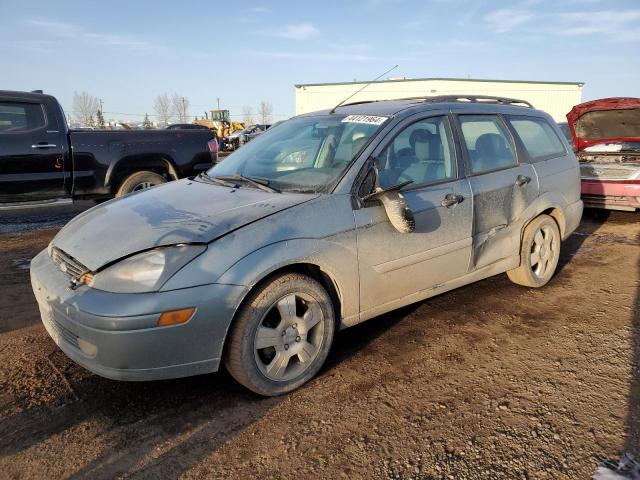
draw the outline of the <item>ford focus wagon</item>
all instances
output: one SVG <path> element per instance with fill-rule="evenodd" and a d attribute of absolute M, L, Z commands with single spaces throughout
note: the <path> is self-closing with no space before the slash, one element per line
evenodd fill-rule
<path fill-rule="evenodd" d="M 503 272 L 516 284 L 539 288 L 551 280 L 558 262 L 561 243 L 578 225 L 582 211 L 578 162 L 550 116 L 519 100 L 464 96 L 355 103 L 294 118 L 272 128 L 205 173 L 101 204 L 73 219 L 31 263 L 31 281 L 45 327 L 58 346 L 73 360 L 99 375 L 118 380 L 147 380 L 173 378 L 217 371 L 223 363 L 237 381 L 261 395 L 278 395 L 295 389 L 316 375 L 328 355 L 336 331 L 389 311 Z"/>

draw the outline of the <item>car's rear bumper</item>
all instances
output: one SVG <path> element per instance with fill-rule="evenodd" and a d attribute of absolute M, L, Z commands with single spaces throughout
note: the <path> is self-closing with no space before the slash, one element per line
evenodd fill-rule
<path fill-rule="evenodd" d="M 241 295 L 243 287 L 213 284 L 174 291 L 139 294 L 117 294 L 91 289 L 85 286 L 72 290 L 68 288 L 69 280 L 53 263 L 44 250 L 31 263 L 32 285 L 40 310 L 44 326 L 57 345 L 73 360 L 94 373 L 112 379 L 138 381 L 174 378 L 216 371 L 219 366 L 224 339 L 235 309 L 233 305 Z M 157 320 L 162 312 L 195 306 L 196 312 L 188 322 L 178 325 L 158 327 Z"/>
<path fill-rule="evenodd" d="M 563 240 L 569 237 L 578 226 L 581 220 L 583 212 L 583 202 L 580 200 L 568 205 L 565 209 L 564 213 L 565 219 L 565 227 L 563 231 Z"/>
<path fill-rule="evenodd" d="M 601 208 L 625 210 L 631 210 L 640 209 L 640 180 L 628 180 L 624 181 L 606 180 L 599 180 L 581 179 L 581 186 L 582 196 L 585 206 Z"/>

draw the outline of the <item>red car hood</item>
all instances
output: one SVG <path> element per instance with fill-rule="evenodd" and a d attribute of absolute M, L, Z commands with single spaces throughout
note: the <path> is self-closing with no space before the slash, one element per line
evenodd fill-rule
<path fill-rule="evenodd" d="M 605 143 L 632 142 L 640 142 L 640 98 L 607 98 L 587 102 L 574 106 L 567 116 L 568 123 L 575 147 L 578 152 L 590 146 Z"/>

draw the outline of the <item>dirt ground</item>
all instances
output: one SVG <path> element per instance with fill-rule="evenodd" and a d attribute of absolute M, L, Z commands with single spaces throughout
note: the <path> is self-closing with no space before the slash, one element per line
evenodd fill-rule
<path fill-rule="evenodd" d="M 27 261 L 53 237 L 55 228 L 0 234 L 0 411 L 0 478 L 301 478 L 374 478 L 475 479 L 590 478 L 597 466 L 594 457 L 617 459 L 622 452 L 640 453 L 640 214 L 617 213 L 596 215 L 590 212 L 564 246 L 560 271 L 548 286 L 539 290 L 514 286 L 504 274 L 377 318 L 339 334 L 329 361 L 314 381 L 290 395 L 271 399 L 259 398 L 239 386 L 224 372 L 187 379 L 150 383 L 119 383 L 98 377 L 73 364 L 59 351 L 41 326 L 28 281 Z"/>

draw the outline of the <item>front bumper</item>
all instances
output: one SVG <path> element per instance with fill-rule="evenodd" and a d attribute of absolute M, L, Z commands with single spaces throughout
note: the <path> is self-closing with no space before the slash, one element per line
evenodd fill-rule
<path fill-rule="evenodd" d="M 120 294 L 105 292 L 82 286 L 73 291 L 69 287 L 69 278 L 58 269 L 44 250 L 34 258 L 31 264 L 31 282 L 45 328 L 58 346 L 74 361 L 98 375 L 112 379 L 136 381 L 164 379 L 188 376 L 216 371 L 219 366 L 225 335 L 244 291 L 242 286 L 213 284 L 171 291 L 139 294 Z M 196 306 L 196 313 L 187 323 L 158 328 L 157 321 L 161 312 Z"/>

